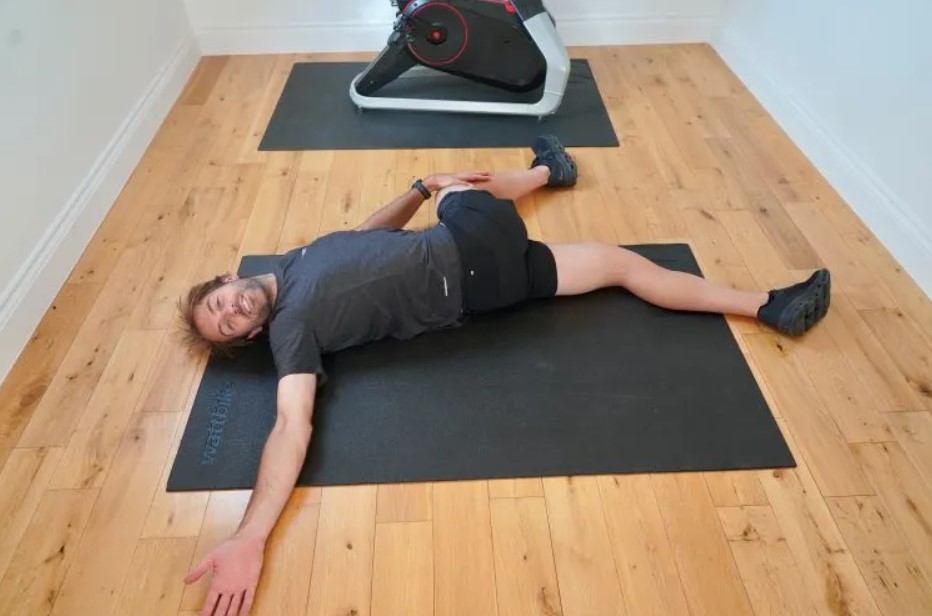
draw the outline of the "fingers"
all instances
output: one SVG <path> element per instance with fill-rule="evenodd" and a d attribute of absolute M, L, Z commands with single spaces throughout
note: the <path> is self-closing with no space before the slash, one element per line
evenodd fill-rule
<path fill-rule="evenodd" d="M 241 612 L 240 613 L 240 609 L 242 602 L 244 594 L 243 592 L 239 592 L 234 595 L 228 609 L 225 613 L 222 613 L 218 616 L 239 616 Z"/>
<path fill-rule="evenodd" d="M 212 591 L 205 602 L 201 612 L 201 616 L 245 616 L 251 607 L 253 592 L 252 590 L 247 590 L 234 593 L 221 593 L 217 591 Z"/>
<path fill-rule="evenodd" d="M 205 558 L 193 569 L 187 574 L 183 581 L 187 584 L 191 584 L 199 579 L 210 569 L 211 561 L 209 558 Z"/>
<path fill-rule="evenodd" d="M 455 174 L 450 174 L 454 178 L 466 180 L 471 179 L 487 179 L 491 177 L 492 173 L 489 171 L 466 171 Z"/>
<path fill-rule="evenodd" d="M 212 616 L 217 602 L 221 595 L 216 591 L 211 591 L 209 594 L 207 599 L 204 604 L 201 612 L 201 616 Z"/>
<path fill-rule="evenodd" d="M 229 608 L 234 595 L 230 594 L 225 594 L 220 597 L 215 614 L 214 612 L 215 616 L 227 616 Z"/>
<path fill-rule="evenodd" d="M 255 590 L 254 586 L 246 590 L 241 610 L 241 616 L 248 616 L 252 606 L 254 595 Z"/>

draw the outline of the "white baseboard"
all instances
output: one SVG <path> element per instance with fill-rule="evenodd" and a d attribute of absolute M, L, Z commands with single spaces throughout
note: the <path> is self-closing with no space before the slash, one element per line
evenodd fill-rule
<path fill-rule="evenodd" d="M 7 287 L 0 292 L 0 382 L 6 376 L 98 227 L 108 212 L 172 106 L 176 101 L 200 57 L 195 39 L 190 35 L 180 42 L 169 59 L 154 78 L 68 201 L 21 266 Z"/>
<path fill-rule="evenodd" d="M 915 211 L 922 204 L 908 204 L 853 151 L 827 130 L 817 116 L 799 96 L 767 70 L 758 59 L 751 44 L 729 31 L 722 31 L 713 40 L 714 49 L 820 172 L 898 261 L 928 297 L 932 297 L 932 233 Z"/>
<path fill-rule="evenodd" d="M 249 54 L 374 51 L 382 49 L 391 31 L 391 21 L 380 23 L 314 23 L 260 26 L 206 27 L 195 31 L 203 55 L 228 55 Z M 557 28 L 566 45 L 571 46 L 703 42 L 708 42 L 716 30 L 718 20 L 717 16 L 610 16 L 590 16 L 583 19 L 557 19 Z"/>

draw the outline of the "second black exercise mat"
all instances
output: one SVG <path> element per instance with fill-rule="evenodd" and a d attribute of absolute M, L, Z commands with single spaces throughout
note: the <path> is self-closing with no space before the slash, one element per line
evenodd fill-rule
<path fill-rule="evenodd" d="M 353 78 L 366 67 L 366 63 L 295 63 L 258 149 L 263 150 L 324 150 L 527 147 L 540 132 L 555 133 L 567 147 L 615 147 L 619 144 L 587 60 L 572 60 L 571 73 L 562 105 L 558 111 L 541 122 L 531 117 L 378 110 L 359 111 L 349 97 L 349 86 Z M 516 94 L 430 70 L 430 91 L 425 89 L 424 71 L 412 71 L 378 91 L 380 96 L 410 96 L 441 99 L 464 98 L 475 100 L 532 101 L 539 98 L 539 92 Z"/>
<path fill-rule="evenodd" d="M 320 485 L 565 475 L 742 469 L 794 466 L 794 460 L 724 319 L 716 315 L 676 313 L 653 307 L 620 290 L 604 290 L 584 296 L 541 301 L 477 319 L 461 328 L 428 334 L 408 341 L 384 341 L 334 354 L 326 359 L 329 381 L 318 394 L 314 417 L 314 436 L 299 485 Z M 209 360 L 167 485 L 170 491 L 253 487 L 262 448 L 275 416 L 276 377 L 267 345 L 258 343 L 237 360 Z M 653 245 L 632 248 L 665 267 L 697 273 L 699 269 L 686 245 Z M 272 257 L 246 257 L 241 274 L 268 272 Z"/>

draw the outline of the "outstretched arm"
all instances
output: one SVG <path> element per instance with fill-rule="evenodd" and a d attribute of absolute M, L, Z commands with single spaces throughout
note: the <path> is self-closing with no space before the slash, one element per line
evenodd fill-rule
<path fill-rule="evenodd" d="M 411 219 L 425 200 L 421 193 L 412 188 L 374 213 L 357 228 L 358 231 L 382 228 L 395 229 L 402 229 Z M 491 174 L 484 172 L 464 172 L 456 174 L 437 174 L 429 176 L 423 180 L 425 187 L 432 193 L 451 185 L 464 184 L 487 181 Z"/>
<path fill-rule="evenodd" d="M 279 381 L 277 419 L 264 447 L 255 488 L 239 528 L 232 536 L 208 554 L 185 578 L 185 583 L 193 583 L 209 571 L 214 572 L 211 584 L 202 612 L 205 616 L 212 614 L 235 615 L 249 613 L 262 566 L 265 545 L 294 487 L 309 446 L 312 430 L 311 422 L 316 384 L 316 374 L 287 375 Z"/>

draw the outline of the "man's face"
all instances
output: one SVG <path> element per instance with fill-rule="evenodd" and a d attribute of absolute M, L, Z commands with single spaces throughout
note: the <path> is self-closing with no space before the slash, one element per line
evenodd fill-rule
<path fill-rule="evenodd" d="M 227 342 L 240 338 L 251 338 L 258 334 L 271 313 L 271 299 L 263 286 L 253 278 L 240 279 L 235 276 L 229 276 L 229 280 L 222 286 L 212 291 L 195 307 L 194 314 L 195 324 L 200 332 L 206 339 L 216 342 Z"/>

